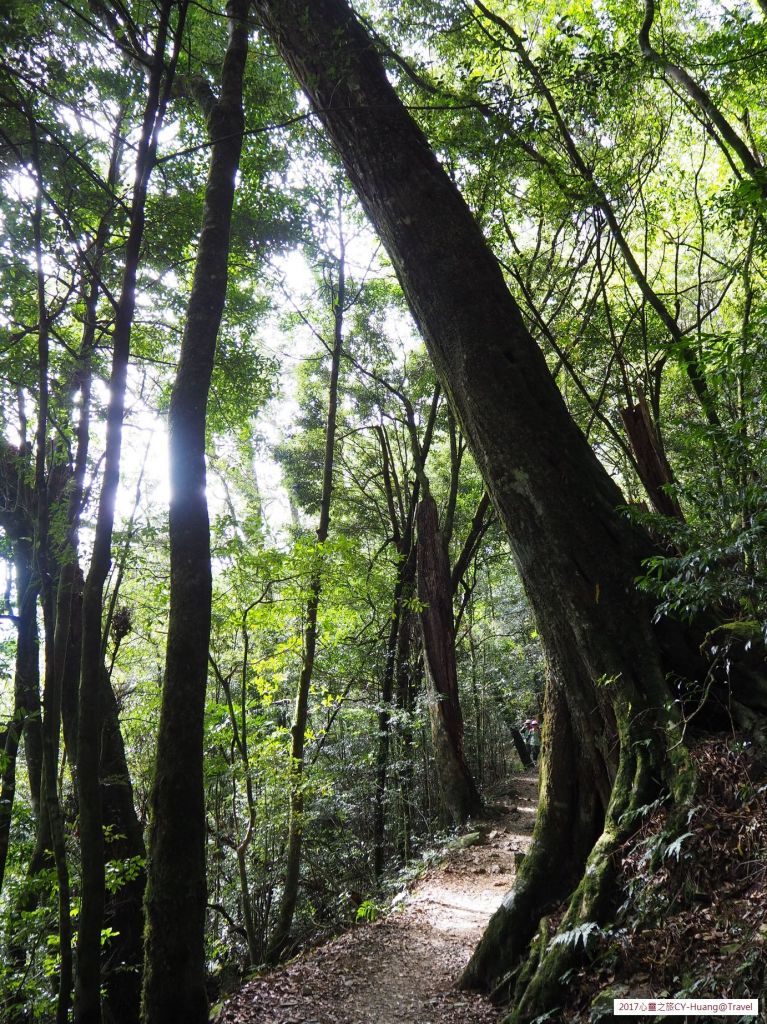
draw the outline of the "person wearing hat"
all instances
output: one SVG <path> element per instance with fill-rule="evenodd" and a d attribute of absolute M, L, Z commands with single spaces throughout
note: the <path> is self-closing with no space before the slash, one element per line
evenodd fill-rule
<path fill-rule="evenodd" d="M 528 755 L 528 757 L 532 758 L 531 747 L 530 743 L 531 735 L 532 720 L 528 717 L 524 722 L 520 729 Z"/>
<path fill-rule="evenodd" d="M 540 753 L 541 743 L 541 737 L 540 726 L 537 719 L 531 719 L 530 724 L 528 743 L 528 747 L 533 764 L 537 765 Z"/>

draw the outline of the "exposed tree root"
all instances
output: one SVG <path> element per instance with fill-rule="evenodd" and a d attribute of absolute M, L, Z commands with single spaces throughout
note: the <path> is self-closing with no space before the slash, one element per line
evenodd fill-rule
<path fill-rule="evenodd" d="M 560 1002 L 567 978 L 589 953 L 589 940 L 612 918 L 620 899 L 616 877 L 617 853 L 641 820 L 643 807 L 664 796 L 677 814 L 689 806 L 694 787 L 694 775 L 685 746 L 680 742 L 678 723 L 661 707 L 662 716 L 647 707 L 624 712 L 616 705 L 617 740 L 620 753 L 605 816 L 588 785 L 588 774 L 582 775 L 564 701 L 551 683 L 548 687 L 539 812 L 531 851 L 520 869 L 517 883 L 495 915 L 461 980 L 462 985 L 491 991 L 497 999 L 510 1002 L 512 1008 L 506 1024 L 525 1024 L 553 1010 Z M 567 899 L 567 911 L 553 936 L 546 914 Z"/>

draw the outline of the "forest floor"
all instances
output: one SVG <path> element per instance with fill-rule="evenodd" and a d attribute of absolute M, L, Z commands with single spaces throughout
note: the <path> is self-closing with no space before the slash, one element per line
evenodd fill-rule
<path fill-rule="evenodd" d="M 250 982 L 225 1004 L 217 1019 L 220 1024 L 495 1024 L 500 1012 L 480 995 L 458 991 L 454 985 L 495 909 L 514 881 L 515 854 L 524 854 L 529 846 L 537 804 L 537 773 L 518 774 L 500 796 L 501 803 L 492 805 L 485 820 L 475 826 L 482 836 L 477 845 L 453 848 L 442 863 L 431 869 L 395 901 L 393 909 L 381 920 L 359 925 L 335 939 Z"/>

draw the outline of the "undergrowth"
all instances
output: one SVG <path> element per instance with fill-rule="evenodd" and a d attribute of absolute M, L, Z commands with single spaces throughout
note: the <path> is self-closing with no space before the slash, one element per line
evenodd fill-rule
<path fill-rule="evenodd" d="M 645 821 L 620 852 L 619 881 L 625 899 L 610 928 L 596 929 L 588 938 L 589 961 L 569 979 L 567 1005 L 560 1007 L 556 1020 L 595 1023 L 612 1019 L 613 999 L 628 996 L 642 997 L 757 998 L 767 989 L 767 765 L 750 746 L 730 740 L 703 741 L 692 750 L 698 775 L 696 799 L 681 826 L 673 824 L 664 806 L 648 806 Z"/>

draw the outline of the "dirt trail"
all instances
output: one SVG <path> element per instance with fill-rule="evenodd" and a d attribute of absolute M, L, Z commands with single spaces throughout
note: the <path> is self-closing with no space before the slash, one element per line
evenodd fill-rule
<path fill-rule="evenodd" d="M 500 1018 L 497 1009 L 481 996 L 457 991 L 453 986 L 490 917 L 513 882 L 515 853 L 524 853 L 529 845 L 536 805 L 537 778 L 534 772 L 517 775 L 504 798 L 505 812 L 480 826 L 485 840 L 479 845 L 453 851 L 445 863 L 429 871 L 383 920 L 357 928 L 246 985 L 225 1007 L 218 1019 L 221 1024 L 457 1024 L 493 1024 Z"/>

